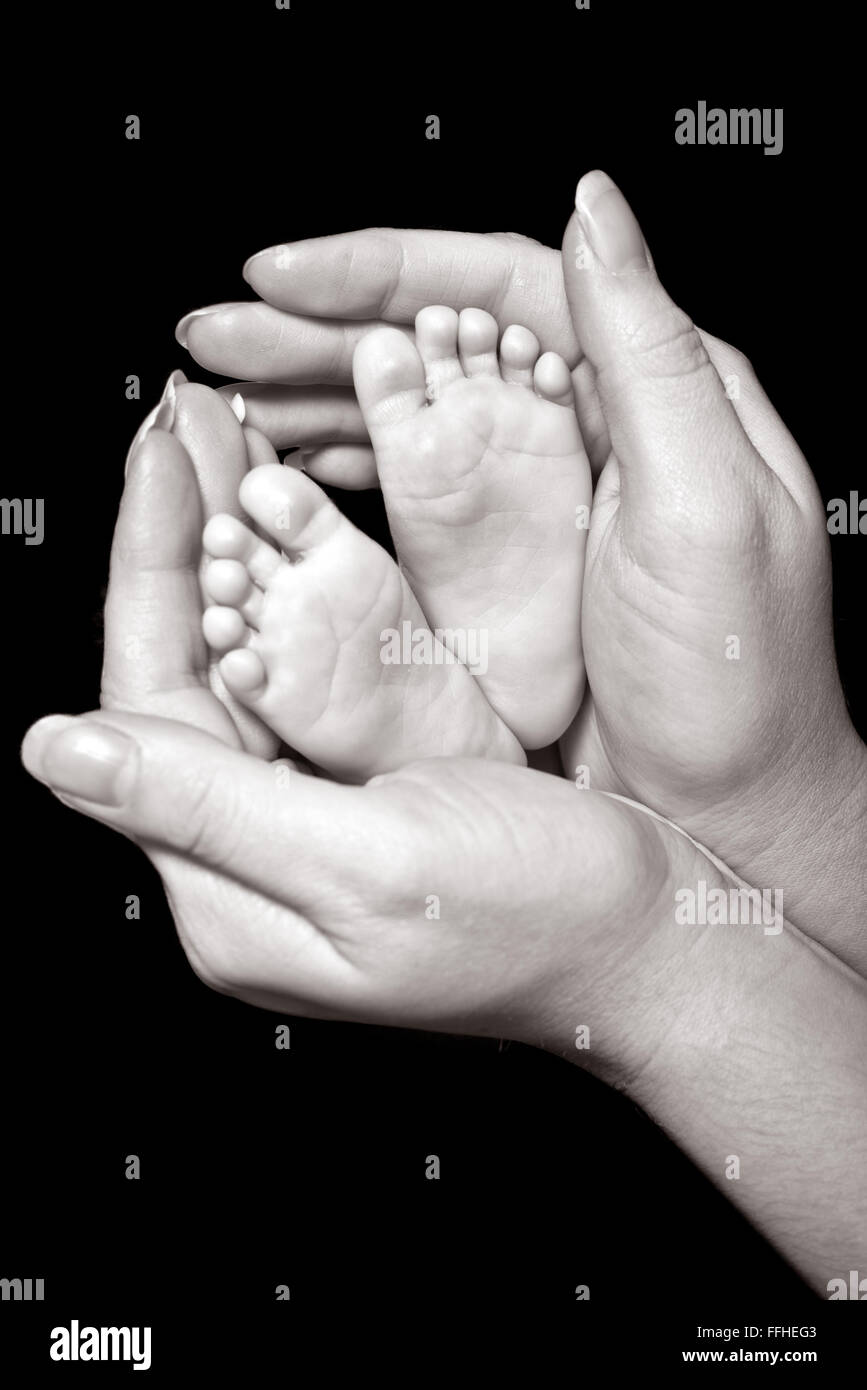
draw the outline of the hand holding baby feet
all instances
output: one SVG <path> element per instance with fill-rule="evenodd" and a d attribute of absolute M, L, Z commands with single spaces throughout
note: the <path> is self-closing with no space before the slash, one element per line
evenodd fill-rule
<path fill-rule="evenodd" d="M 389 634 L 409 626 L 413 633 L 428 632 L 427 621 L 400 571 L 384 550 L 353 526 L 312 480 L 293 468 L 260 462 L 243 480 L 238 497 L 247 513 L 273 545 L 230 514 L 213 517 L 204 530 L 203 546 L 212 559 L 204 578 L 211 605 L 203 614 L 203 631 L 210 646 L 223 654 L 219 669 L 229 692 L 308 759 L 340 778 L 360 781 L 418 758 L 460 754 L 524 763 L 524 755 L 516 739 L 493 712 L 469 671 L 430 635 L 427 661 L 388 661 Z"/>
<path fill-rule="evenodd" d="M 437 306 L 423 309 L 416 318 L 416 346 L 398 329 L 380 327 L 361 339 L 352 366 L 359 402 L 376 454 L 379 476 L 399 562 L 432 625 L 446 632 L 483 634 L 488 663 L 476 676 L 489 702 L 526 749 L 542 748 L 563 733 L 580 704 L 584 680 L 580 627 L 580 604 L 587 519 L 591 492 L 590 470 L 576 420 L 570 371 L 561 356 L 541 352 L 534 333 L 513 324 L 498 341 L 497 321 L 485 311 Z"/>
<path fill-rule="evenodd" d="M 613 447 L 595 493 L 585 578 L 583 640 L 592 695 L 562 744 L 568 770 L 587 767 L 592 787 L 632 796 L 678 822 L 752 883 L 783 884 L 794 922 L 811 922 L 819 939 L 855 967 L 867 972 L 867 938 L 863 932 L 864 828 L 867 822 L 867 754 L 849 718 L 835 660 L 831 614 L 830 560 L 824 507 L 806 461 L 762 390 L 747 359 L 726 344 L 703 338 L 658 281 L 636 219 L 612 181 L 598 171 L 583 178 L 563 244 L 565 284 L 576 332 L 591 364 Z"/>

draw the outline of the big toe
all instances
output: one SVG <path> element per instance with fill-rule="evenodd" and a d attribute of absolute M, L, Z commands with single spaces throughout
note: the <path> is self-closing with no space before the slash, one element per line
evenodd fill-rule
<path fill-rule="evenodd" d="M 370 431 L 410 418 L 425 406 L 425 367 L 413 342 L 396 328 L 384 327 L 367 333 L 357 345 L 353 359 L 353 374 L 356 393 L 365 421 Z"/>
<path fill-rule="evenodd" d="M 300 553 L 321 544 L 339 529 L 344 519 L 337 508 L 315 482 L 299 471 L 280 465 L 265 464 L 246 474 L 239 490 L 239 499 L 246 512 L 273 541 L 287 554 Z"/>

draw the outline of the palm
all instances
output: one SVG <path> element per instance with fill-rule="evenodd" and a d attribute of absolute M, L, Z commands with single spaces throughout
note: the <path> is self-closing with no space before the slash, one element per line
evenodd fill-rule
<path fill-rule="evenodd" d="M 612 457 L 600 477 L 591 521 L 583 595 L 582 630 L 590 696 L 561 744 L 567 774 L 584 765 L 592 786 L 627 794 L 679 821 L 746 794 L 774 748 L 785 742 L 777 706 L 759 698 L 763 689 L 775 683 L 797 643 L 797 626 L 810 615 L 821 632 L 821 609 L 827 595 L 827 558 L 823 548 L 809 550 L 804 543 L 805 520 L 771 469 L 739 472 L 738 493 L 730 507 L 703 508 L 701 498 L 686 503 L 680 513 L 664 506 L 634 518 L 620 492 L 618 463 Z M 803 598 L 797 606 L 783 601 L 794 582 Z"/>

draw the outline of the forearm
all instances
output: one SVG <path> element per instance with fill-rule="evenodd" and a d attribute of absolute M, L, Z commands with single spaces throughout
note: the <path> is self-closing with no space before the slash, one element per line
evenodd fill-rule
<path fill-rule="evenodd" d="M 709 926 L 698 950 L 686 957 L 689 977 L 653 1063 L 638 1078 L 632 1095 L 822 1295 L 830 1280 L 867 1267 L 867 983 L 787 924 L 778 937 L 765 936 L 760 926 Z"/>

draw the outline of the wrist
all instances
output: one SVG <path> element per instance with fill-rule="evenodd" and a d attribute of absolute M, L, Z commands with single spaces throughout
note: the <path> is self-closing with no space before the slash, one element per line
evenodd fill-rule
<path fill-rule="evenodd" d="M 863 1232 L 867 1227 L 867 1195 L 862 1175 L 867 1164 L 867 985 L 858 975 L 787 922 L 779 934 L 766 936 L 760 927 L 712 926 L 686 960 L 690 970 L 683 995 L 673 1006 L 671 1025 L 651 1060 L 629 1089 L 633 1098 L 783 1253 L 823 1295 L 830 1281 L 863 1262 Z"/>
<path fill-rule="evenodd" d="M 759 810 L 750 815 L 742 810 L 739 837 L 741 849 L 726 860 L 755 887 L 777 887 L 785 896 L 786 918 L 867 977 L 867 938 L 864 931 L 864 903 L 867 898 L 867 750 L 848 718 L 844 728 L 830 732 L 794 762 L 788 773 L 767 790 Z"/>
<path fill-rule="evenodd" d="M 709 895 L 732 886 L 727 878 L 687 837 L 652 812 L 613 794 L 582 792 L 581 796 L 618 819 L 625 835 L 610 877 L 620 885 L 619 900 L 588 936 L 586 922 L 576 923 L 568 938 L 569 961 L 563 963 L 550 999 L 546 1023 L 535 1034 L 539 1044 L 642 1101 L 642 1077 L 652 1074 L 673 1029 L 689 1028 L 694 1002 L 706 992 L 713 969 L 707 964 L 713 936 L 703 924 Z"/>
<path fill-rule="evenodd" d="M 657 867 L 666 866 L 640 912 L 623 916 L 621 927 L 629 957 L 614 960 L 607 980 L 571 1015 L 587 1028 L 585 1036 L 568 1026 L 561 1008 L 558 1029 L 541 1044 L 625 1092 L 650 1115 L 821 1293 L 862 1259 L 858 1232 L 867 1227 L 867 1197 L 861 1175 L 867 1165 L 867 982 L 789 923 L 771 918 L 715 922 L 719 890 L 743 915 L 745 903 L 734 883 L 683 835 L 635 810 L 633 816 L 658 838 Z M 575 950 L 581 967 L 584 944 L 579 935 Z"/>

